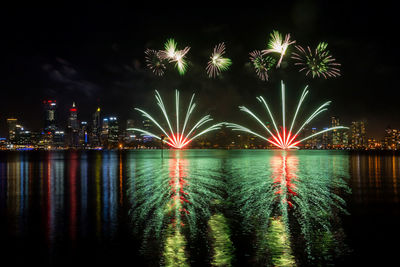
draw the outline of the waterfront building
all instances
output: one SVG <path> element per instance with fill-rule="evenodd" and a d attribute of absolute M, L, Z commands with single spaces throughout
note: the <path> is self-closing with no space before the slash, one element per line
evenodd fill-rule
<path fill-rule="evenodd" d="M 69 111 L 70 111 L 69 117 L 68 120 L 67 132 L 68 140 L 68 146 L 71 147 L 78 147 L 79 143 L 79 131 L 78 112 L 77 108 L 74 101 L 72 105 L 72 106 Z"/>
<path fill-rule="evenodd" d="M 8 139 L 10 143 L 14 143 L 16 138 L 16 133 L 18 121 L 16 118 L 9 118 L 7 119 L 8 133 Z"/>
<path fill-rule="evenodd" d="M 343 145 L 342 142 L 342 130 L 338 130 L 336 129 L 331 131 L 332 141 L 332 148 L 339 148 Z M 331 127 L 335 127 L 340 126 L 339 118 L 336 116 L 332 116 L 331 119 Z"/>
<path fill-rule="evenodd" d="M 80 125 L 79 134 L 79 146 L 82 147 L 87 147 L 89 144 L 89 134 L 88 125 L 87 121 L 82 121 Z"/>
<path fill-rule="evenodd" d="M 91 146 L 95 147 L 97 146 L 101 146 L 101 133 L 102 131 L 101 116 L 100 112 L 101 110 L 99 106 L 96 111 L 93 115 L 93 118 L 92 129 L 90 137 L 90 142 Z"/>
<path fill-rule="evenodd" d="M 365 122 L 363 121 L 355 121 L 351 123 L 350 130 L 350 135 L 351 145 L 350 143 L 351 148 L 356 149 L 362 149 L 366 147 L 367 145 Z"/>
<path fill-rule="evenodd" d="M 383 145 L 385 149 L 395 150 L 400 149 L 400 130 L 389 128 L 391 127 L 387 127 L 385 130 L 385 134 L 383 142 Z"/>
<path fill-rule="evenodd" d="M 47 132 L 55 133 L 53 132 L 55 132 L 57 128 L 56 123 L 56 109 L 57 107 L 56 100 L 44 100 L 43 103 L 45 115 L 45 121 L 44 130 Z"/>
<path fill-rule="evenodd" d="M 107 117 L 103 119 L 103 122 L 101 136 L 102 143 L 105 148 L 111 149 L 118 148 L 119 142 L 119 128 L 118 121 L 117 117 Z"/>
<path fill-rule="evenodd" d="M 124 136 L 124 143 L 126 144 L 130 144 L 134 142 L 136 137 L 135 133 L 133 129 L 135 125 L 134 120 L 132 119 L 128 119 L 126 124 L 126 128 Z"/>

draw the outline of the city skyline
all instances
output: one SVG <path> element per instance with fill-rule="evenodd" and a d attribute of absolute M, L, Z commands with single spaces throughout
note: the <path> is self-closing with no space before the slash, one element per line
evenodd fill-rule
<path fill-rule="evenodd" d="M 56 148 L 103 149 L 149 148 L 160 147 L 159 141 L 152 137 L 144 135 L 142 130 L 138 131 L 137 128 L 142 128 L 144 132 L 148 132 L 155 127 L 148 118 L 139 116 L 122 121 L 114 115 L 102 114 L 101 107 L 97 107 L 89 120 L 82 120 L 79 114 L 79 108 L 74 101 L 69 108 L 69 115 L 67 119 L 60 119 L 58 115 L 57 100 L 43 100 L 42 105 L 43 126 L 39 129 L 28 129 L 24 126 L 24 122 L 17 117 L 7 118 L 7 136 L 1 138 L 1 149 L 52 149 Z M 343 125 L 339 116 L 331 116 L 322 120 L 319 124 L 324 126 L 318 128 L 312 124 L 306 125 L 299 133 L 299 139 L 315 134 L 319 131 L 324 132 L 301 143 L 299 147 L 305 149 L 396 149 L 400 149 L 400 130 L 388 127 L 383 130 L 384 138 L 378 138 L 369 134 L 367 130 L 367 123 L 363 121 L 352 121 L 346 129 L 338 129 L 328 132 L 329 127 L 339 128 Z M 229 123 L 217 123 L 221 127 L 215 128 L 216 132 L 206 135 L 188 147 L 227 148 L 274 148 L 274 146 L 260 139 L 255 134 L 236 132 L 229 128 Z M 267 122 L 268 128 L 272 129 L 271 123 Z"/>

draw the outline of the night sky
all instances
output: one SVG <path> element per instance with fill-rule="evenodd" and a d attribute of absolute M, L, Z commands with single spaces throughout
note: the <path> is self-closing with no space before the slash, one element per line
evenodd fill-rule
<path fill-rule="evenodd" d="M 288 113 L 292 112 L 304 86 L 309 84 L 310 92 L 304 111 L 308 114 L 324 101 L 333 100 L 329 110 L 312 125 L 317 127 L 328 126 L 330 115 L 339 116 L 342 124 L 347 125 L 356 120 L 367 120 L 367 135 L 381 138 L 387 126 L 400 128 L 400 108 L 397 96 L 399 76 L 398 44 L 395 40 L 400 25 L 396 8 L 379 1 L 374 5 L 366 2 L 340 4 L 336 1 L 293 1 L 293 4 L 255 6 L 251 9 L 245 8 L 215 8 L 211 6 L 189 9 L 167 8 L 154 9 L 151 4 L 146 8 L 137 8 L 132 5 L 102 4 L 57 5 L 7 6 L 1 8 L 1 61 L 0 136 L 7 136 L 6 117 L 17 117 L 25 127 L 31 130 L 40 130 L 43 126 L 42 103 L 43 99 L 56 99 L 58 103 L 58 118 L 61 126 L 65 126 L 69 108 L 75 100 L 79 111 L 78 120 L 89 120 L 99 104 L 104 115 L 115 115 L 121 119 L 123 128 L 127 118 L 140 118 L 133 108 L 140 107 L 154 114 L 160 114 L 154 98 L 154 89 L 159 90 L 168 106 L 173 107 L 174 89 L 179 89 L 187 102 L 191 93 L 195 92 L 198 105 L 198 116 L 209 113 L 217 120 L 244 123 L 248 117 L 240 112 L 236 106 L 244 104 L 258 113 L 266 116 L 255 97 L 262 94 L 266 97 L 277 116 L 280 112 L 280 79 L 287 85 Z M 328 49 L 341 65 L 341 77 L 329 79 L 312 79 L 299 72 L 288 55 L 279 69 L 271 71 L 269 83 L 260 81 L 249 64 L 248 53 L 256 49 L 265 49 L 269 35 L 274 29 L 284 33 L 290 33 L 298 45 L 315 47 L 321 40 L 329 43 Z M 191 46 L 188 56 L 190 63 L 186 76 L 180 76 L 171 67 L 161 79 L 153 75 L 145 66 L 144 53 L 145 48 L 162 49 L 167 38 L 175 38 L 179 48 Z M 234 61 L 231 69 L 216 79 L 210 79 L 206 76 L 205 67 L 214 46 L 224 41 L 228 49 L 226 55 Z"/>

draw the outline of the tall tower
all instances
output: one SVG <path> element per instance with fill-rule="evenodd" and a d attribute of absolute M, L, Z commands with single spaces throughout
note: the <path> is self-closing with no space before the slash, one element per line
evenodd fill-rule
<path fill-rule="evenodd" d="M 109 148 L 118 148 L 119 138 L 119 128 L 118 119 L 115 117 L 109 117 L 109 122 L 108 127 L 109 125 L 108 138 L 108 144 Z"/>
<path fill-rule="evenodd" d="M 79 125 L 77 117 L 77 114 L 78 112 L 74 101 L 70 110 L 70 114 L 68 120 L 68 128 L 67 132 L 68 136 L 68 145 L 73 147 L 77 147 L 79 144 Z"/>
<path fill-rule="evenodd" d="M 77 109 L 74 101 L 70 110 L 70 115 L 68 119 L 68 128 L 70 128 L 77 131 L 79 128 L 79 124 L 77 118 Z"/>
<path fill-rule="evenodd" d="M 56 100 L 44 100 L 43 102 L 45 114 L 45 125 L 44 130 L 53 134 L 54 134 L 55 131 L 57 127 L 56 126 L 56 109 L 57 105 L 56 104 Z"/>
<path fill-rule="evenodd" d="M 90 142 L 92 146 L 100 146 L 101 144 L 101 132 L 102 128 L 101 121 L 101 116 L 100 112 L 101 110 L 99 106 L 96 111 L 93 115 L 93 125 L 91 135 L 91 140 Z"/>

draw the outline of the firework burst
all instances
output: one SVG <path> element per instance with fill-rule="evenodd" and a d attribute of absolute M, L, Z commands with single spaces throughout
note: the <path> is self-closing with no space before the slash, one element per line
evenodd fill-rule
<path fill-rule="evenodd" d="M 186 55 L 189 51 L 191 47 L 186 47 L 182 50 L 177 50 L 177 43 L 174 39 L 170 38 L 172 39 L 168 39 L 164 46 L 164 50 L 159 51 L 158 55 L 161 59 L 166 60 L 170 63 L 171 63 L 175 62 L 175 66 L 180 74 L 183 75 L 186 73 L 187 68 Z"/>
<path fill-rule="evenodd" d="M 278 62 L 276 67 L 279 68 L 283 58 L 289 45 L 293 44 L 297 41 L 294 41 L 290 40 L 290 34 L 286 34 L 284 39 L 283 41 L 282 35 L 277 31 L 272 31 L 274 32 L 270 34 L 270 38 L 271 38 L 268 44 L 268 49 L 262 51 L 263 54 L 275 53 L 279 53 L 280 54 L 280 58 Z"/>
<path fill-rule="evenodd" d="M 262 135 L 255 132 L 243 126 L 237 124 L 231 123 L 227 123 L 227 127 L 232 128 L 233 130 L 245 132 L 249 133 L 267 141 L 278 148 L 285 149 L 298 148 L 297 145 L 306 140 L 313 137 L 323 133 L 329 131 L 340 129 L 348 129 L 347 127 L 341 126 L 332 127 L 321 131 L 306 137 L 300 140 L 296 140 L 299 134 L 307 124 L 308 124 L 318 115 L 328 109 L 326 108 L 330 103 L 330 101 L 326 102 L 316 109 L 305 121 L 299 128 L 296 133 L 293 134 L 292 131 L 295 124 L 298 113 L 302 104 L 308 93 L 307 86 L 304 90 L 301 96 L 294 115 L 288 132 L 286 128 L 285 101 L 285 86 L 283 82 L 281 82 L 282 104 L 282 124 L 281 131 L 279 131 L 276 123 L 268 105 L 264 98 L 261 96 L 257 97 L 257 100 L 262 103 L 267 110 L 274 127 L 275 133 L 272 132 L 266 124 L 251 111 L 247 107 L 241 106 L 239 108 L 240 110 L 245 112 L 252 116 L 271 136 L 273 138 L 267 138 Z"/>
<path fill-rule="evenodd" d="M 159 53 L 158 51 L 150 49 L 147 49 L 145 52 L 146 56 L 145 57 L 146 64 L 149 69 L 156 75 L 161 76 L 163 75 L 166 68 L 165 63 L 164 65 L 164 60 L 160 58 Z"/>
<path fill-rule="evenodd" d="M 175 58 L 170 62 L 175 62 L 175 65 L 181 75 L 183 75 L 186 73 L 187 67 L 187 63 L 185 57 L 188 52 L 189 52 L 190 48 L 191 47 L 186 47 L 182 50 L 176 51 L 175 56 Z"/>
<path fill-rule="evenodd" d="M 323 76 L 324 78 L 340 76 L 340 70 L 337 68 L 341 65 L 335 62 L 335 60 L 327 49 L 328 44 L 324 42 L 320 42 L 313 53 L 309 46 L 305 49 L 299 45 L 295 46 L 296 50 L 297 51 L 293 52 L 291 58 L 297 61 L 296 62 L 295 65 L 300 66 L 299 72 L 306 71 L 306 76 L 311 74 L 313 78 Z"/>
<path fill-rule="evenodd" d="M 255 69 L 257 76 L 263 81 L 268 81 L 268 71 L 275 65 L 276 61 L 275 59 L 269 56 L 264 57 L 261 51 L 257 50 L 256 50 L 250 53 L 250 59 Z"/>
<path fill-rule="evenodd" d="M 214 78 L 219 75 L 222 71 L 226 71 L 232 63 L 232 61 L 228 58 L 224 58 L 223 56 L 225 53 L 225 43 L 221 43 L 216 46 L 215 46 L 212 54 L 206 68 L 207 73 L 210 77 Z"/>
<path fill-rule="evenodd" d="M 174 39 L 170 38 L 172 39 L 168 39 L 164 45 L 164 50 L 159 51 L 159 54 L 160 58 L 171 61 L 172 60 L 174 59 L 177 51 L 177 43 Z"/>
<path fill-rule="evenodd" d="M 163 142 L 174 148 L 180 149 L 186 146 L 195 139 L 204 134 L 208 132 L 219 129 L 224 124 L 222 123 L 215 124 L 203 130 L 198 130 L 205 124 L 213 120 L 209 114 L 203 117 L 189 129 L 189 125 L 188 124 L 192 113 L 196 106 L 196 105 L 193 101 L 195 94 L 192 95 L 190 102 L 187 109 L 182 129 L 179 119 L 179 112 L 180 108 L 179 103 L 179 91 L 176 90 L 175 96 L 176 106 L 176 123 L 175 132 L 172 126 L 166 109 L 161 97 L 156 89 L 156 96 L 157 104 L 160 108 L 164 116 L 169 129 L 169 131 L 164 129 L 159 122 L 158 122 L 148 113 L 138 108 L 134 108 L 138 111 L 146 118 L 150 120 L 162 133 L 158 135 L 143 129 L 133 128 L 132 129 L 137 131 L 144 135 L 150 136 L 162 141 Z M 167 138 L 160 138 L 162 134 Z"/>

